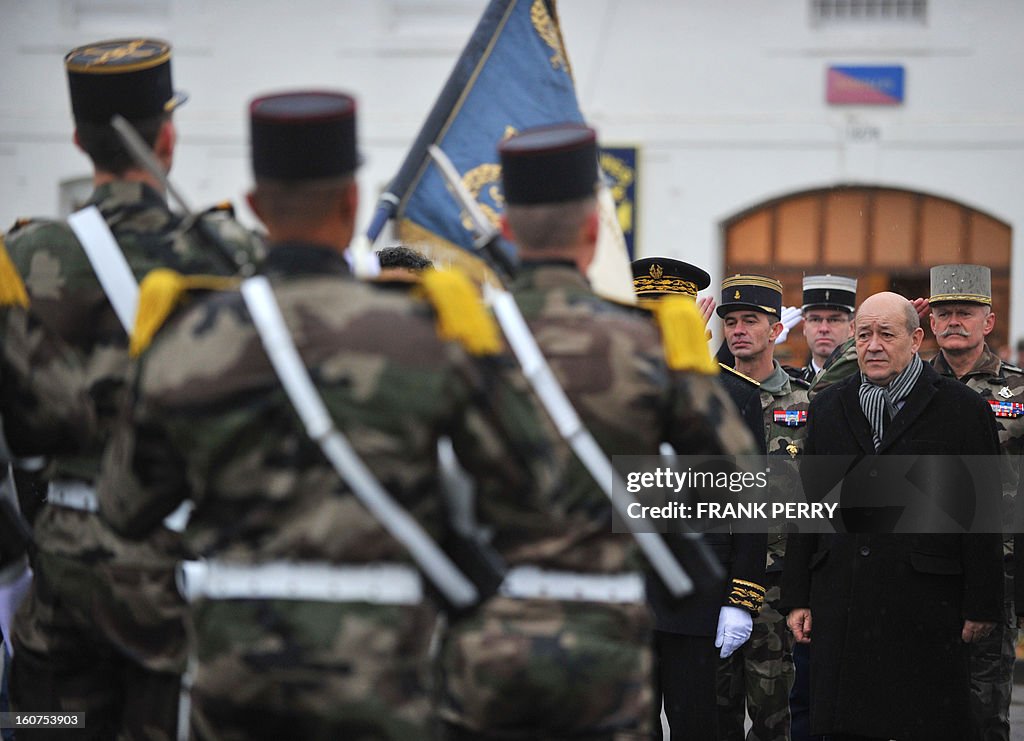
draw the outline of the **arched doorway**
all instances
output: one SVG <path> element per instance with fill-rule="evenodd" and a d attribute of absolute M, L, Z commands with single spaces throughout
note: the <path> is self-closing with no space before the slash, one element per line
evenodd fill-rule
<path fill-rule="evenodd" d="M 1006 343 L 1011 296 L 1010 287 L 1011 228 L 1008 224 L 964 204 L 919 192 L 891 188 L 843 186 L 796 193 L 764 203 L 731 217 L 723 224 L 725 276 L 744 271 L 776 277 L 784 284 L 784 306 L 800 305 L 802 277 L 806 274 L 836 273 L 858 278 L 858 300 L 878 291 L 892 290 L 912 299 L 929 296 L 929 267 L 947 263 L 972 263 L 988 265 L 992 272 L 993 305 L 999 319 L 988 341 L 994 351 Z M 780 362 L 803 366 L 809 353 L 801 332 L 795 330 L 784 345 L 775 349 Z M 922 354 L 929 358 L 937 349 L 928 328 Z"/>

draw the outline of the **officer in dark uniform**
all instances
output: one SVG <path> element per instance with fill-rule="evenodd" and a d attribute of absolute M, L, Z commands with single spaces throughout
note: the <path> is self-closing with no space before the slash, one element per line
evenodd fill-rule
<path fill-rule="evenodd" d="M 684 738 L 712 739 L 717 737 L 717 721 L 713 697 L 714 676 L 707 677 L 696 670 L 687 655 L 679 653 L 675 648 L 681 643 L 697 643 L 715 638 L 716 622 L 723 604 L 723 590 L 706 589 L 681 604 L 663 599 L 658 591 L 652 591 L 651 602 L 655 614 L 660 683 L 672 734 Z M 696 298 L 697 292 L 710 284 L 710 276 L 704 270 L 683 261 L 665 257 L 648 257 L 632 262 L 635 290 L 641 305 L 649 305 L 666 296 L 684 295 Z M 725 568 L 730 584 L 752 584 L 762 591 L 764 582 L 766 536 L 762 534 L 707 533 L 704 538 Z M 736 404 L 746 425 L 763 454 L 765 443 L 758 384 L 723 365 L 719 377 L 728 394 Z M 680 704 L 692 711 L 682 717 L 674 716 L 671 708 Z M 705 707 L 694 707 L 696 698 L 707 698 Z"/>
<path fill-rule="evenodd" d="M 795 459 L 802 449 L 806 428 L 808 403 L 806 383 L 790 377 L 773 357 L 776 339 L 784 329 L 782 318 L 782 284 L 775 279 L 757 275 L 735 275 L 723 281 L 721 301 L 715 311 L 723 320 L 726 343 L 735 360 L 737 369 L 760 383 L 759 396 L 762 414 L 761 433 L 769 455 Z M 785 535 L 777 528 L 768 534 L 765 583 L 767 590 L 764 604 L 754 623 L 751 639 L 738 651 L 721 664 L 719 675 L 719 718 L 720 738 L 732 741 L 744 738 L 744 704 L 753 723 L 754 737 L 768 741 L 780 741 L 787 738 L 789 730 L 789 694 L 793 684 L 792 637 L 787 633 L 784 618 L 776 608 L 779 598 L 779 584 L 785 552 Z"/>

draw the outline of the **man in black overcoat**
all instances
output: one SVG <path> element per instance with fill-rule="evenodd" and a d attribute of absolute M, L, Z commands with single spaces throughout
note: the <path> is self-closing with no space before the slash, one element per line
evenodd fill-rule
<path fill-rule="evenodd" d="M 791 536 L 782 585 L 782 605 L 797 641 L 811 643 L 811 731 L 838 739 L 896 739 L 900 741 L 964 741 L 969 739 L 969 677 L 966 645 L 989 633 L 1000 618 L 1003 592 L 1001 538 L 1000 534 L 927 534 L 900 520 L 897 530 L 914 534 L 884 534 L 870 527 L 831 534 Z M 859 372 L 831 386 L 812 400 L 802 477 L 810 495 L 816 482 L 811 472 L 836 463 L 815 456 L 846 456 L 872 468 L 872 456 L 938 454 L 999 455 L 998 436 L 987 404 L 961 383 L 942 377 L 916 355 L 924 335 L 912 303 L 895 293 L 881 293 L 864 300 L 854 321 Z M 934 485 L 927 495 L 940 499 L 968 495 L 933 477 Z M 999 497 L 997 476 L 984 480 L 977 496 Z"/>

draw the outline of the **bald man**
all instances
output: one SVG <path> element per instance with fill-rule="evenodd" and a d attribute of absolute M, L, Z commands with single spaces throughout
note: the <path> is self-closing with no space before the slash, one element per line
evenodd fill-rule
<path fill-rule="evenodd" d="M 921 522 L 906 521 L 912 511 L 900 510 L 894 527 L 881 528 L 864 517 L 843 519 L 847 532 L 790 537 L 782 588 L 782 606 L 796 641 L 812 644 L 811 732 L 838 739 L 897 739 L 901 741 L 962 741 L 969 738 L 968 645 L 991 632 L 1002 611 L 1002 551 L 1000 534 L 890 534 L 921 529 Z M 909 301 L 894 293 L 879 293 L 865 300 L 856 314 L 854 333 L 859 371 L 827 388 L 812 400 L 801 474 L 809 497 L 826 494 L 817 490 L 826 478 L 836 484 L 835 455 L 884 472 L 879 456 L 932 454 L 999 455 L 998 434 L 987 404 L 962 383 L 939 375 L 917 355 L 923 336 L 917 311 Z M 940 501 L 958 501 L 964 490 L 943 489 L 944 478 L 938 477 L 928 493 Z M 998 477 L 979 483 L 974 495 L 999 498 Z M 841 496 L 861 494 L 847 489 L 848 475 Z M 925 466 L 948 459 L 919 459 Z"/>

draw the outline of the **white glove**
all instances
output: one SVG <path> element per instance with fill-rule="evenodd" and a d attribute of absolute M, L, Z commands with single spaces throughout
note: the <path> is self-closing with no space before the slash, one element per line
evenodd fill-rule
<path fill-rule="evenodd" d="M 781 311 L 780 320 L 784 327 L 784 329 L 776 339 L 774 343 L 779 344 L 786 341 L 790 330 L 802 321 L 802 309 L 799 307 L 782 307 Z"/>
<path fill-rule="evenodd" d="M 3 634 L 3 639 L 9 655 L 13 655 L 13 644 L 11 633 L 14 615 L 29 589 L 32 579 L 32 570 L 26 567 L 24 571 L 11 582 L 0 585 L 0 630 Z"/>
<path fill-rule="evenodd" d="M 740 608 L 729 606 L 723 606 L 720 610 L 717 628 L 715 646 L 721 648 L 720 655 L 723 659 L 729 656 L 749 639 L 752 631 L 753 619 L 749 612 Z"/>

